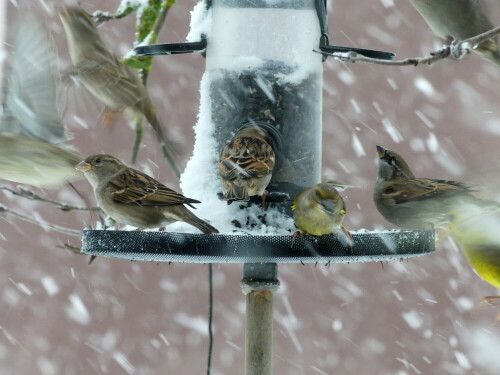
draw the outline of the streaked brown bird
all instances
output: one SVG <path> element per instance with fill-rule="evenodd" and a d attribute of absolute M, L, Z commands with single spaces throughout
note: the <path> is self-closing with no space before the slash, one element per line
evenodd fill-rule
<path fill-rule="evenodd" d="M 18 18 L 13 50 L 8 60 L 8 70 L 4 82 L 3 117 L 0 123 L 0 179 L 20 183 L 46 187 L 63 185 L 68 182 L 81 179 L 81 175 L 74 170 L 74 165 L 82 158 L 69 146 L 65 127 L 60 120 L 56 103 L 57 95 L 57 57 L 52 39 L 41 18 L 30 12 L 20 14 Z"/>
<path fill-rule="evenodd" d="M 176 162 L 172 143 L 167 139 L 149 94 L 136 73 L 126 65 L 106 47 L 98 32 L 93 19 L 82 9 L 75 7 L 66 7 L 59 13 L 66 33 L 70 55 L 73 65 L 71 73 L 77 77 L 84 87 L 106 106 L 110 110 L 117 112 L 128 110 L 144 116 L 153 128 L 162 151 L 169 164 L 179 178 L 180 172 Z"/>
<path fill-rule="evenodd" d="M 193 208 L 192 204 L 201 202 L 187 197 L 171 189 L 149 176 L 137 170 L 130 168 L 111 155 L 101 154 L 89 156 L 75 167 L 83 172 L 93 188 L 97 203 L 105 213 L 118 222 L 140 228 L 159 228 L 177 221 L 185 222 L 195 227 L 206 234 L 218 233 L 217 229 L 195 215 L 184 206 L 187 205 Z"/>
<path fill-rule="evenodd" d="M 487 3 L 483 0 L 411 0 L 412 4 L 421 15 L 429 26 L 435 35 L 450 42 L 454 40 L 463 40 L 481 34 L 494 28 L 494 26 L 488 16 L 489 12 L 487 8 Z M 473 51 L 478 53 L 484 58 L 500 66 L 500 52 L 498 42 L 496 37 L 495 37 L 479 44 Z"/>
<path fill-rule="evenodd" d="M 275 154 L 271 145 L 270 137 L 267 130 L 258 126 L 247 126 L 240 129 L 221 151 L 218 166 L 218 170 L 223 192 L 223 199 L 230 203 L 233 201 L 249 201 L 251 196 L 261 196 L 264 203 L 267 193 L 266 188 L 270 182 L 275 164 Z"/>
<path fill-rule="evenodd" d="M 468 205 L 489 210 L 498 210 L 500 205 L 496 202 L 481 199 L 471 195 L 473 186 L 460 182 L 436 179 L 418 178 L 414 176 L 405 160 L 399 155 L 393 151 L 377 146 L 377 150 L 379 158 L 378 167 L 378 176 L 375 186 L 373 198 L 378 211 L 391 223 L 403 229 L 425 230 L 436 228 L 445 228 L 452 218 L 451 212 L 455 211 L 461 207 Z"/>

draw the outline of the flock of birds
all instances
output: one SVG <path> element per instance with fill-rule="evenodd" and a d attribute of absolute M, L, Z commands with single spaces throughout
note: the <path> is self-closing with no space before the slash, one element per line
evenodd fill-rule
<path fill-rule="evenodd" d="M 9 64 L 3 99 L 3 118 L 0 124 L 0 179 L 38 186 L 57 186 L 83 178 L 81 172 L 92 185 L 98 205 L 104 212 L 118 222 L 141 228 L 159 228 L 176 221 L 186 222 L 206 234 L 218 233 L 217 229 L 193 214 L 187 207 L 200 202 L 182 195 L 149 176 L 126 165 L 111 155 L 94 155 L 84 158 L 67 145 L 68 139 L 56 107 L 57 85 L 57 59 L 51 38 L 41 20 L 29 12 L 21 16 Z M 379 159 L 378 174 L 373 197 L 376 208 L 390 222 L 402 229 L 447 229 L 462 247 L 470 263 L 480 276 L 494 286 L 500 289 L 500 240 L 496 223 L 500 223 L 500 204 L 475 197 L 471 185 L 459 182 L 415 177 L 402 156 L 377 145 Z M 148 93 L 136 73 L 106 48 L 91 16 L 78 7 L 65 7 L 60 13 L 73 66 L 69 72 L 112 112 L 127 111 L 144 117 L 152 126 L 164 155 L 175 173 L 179 174 L 171 144 L 166 136 Z M 218 171 L 224 198 L 229 203 L 236 201 L 247 201 L 253 196 L 260 196 L 264 205 L 275 162 L 275 154 L 267 130 L 258 126 L 248 126 L 239 130 L 220 152 Z M 352 236 L 342 223 L 347 210 L 338 189 L 347 186 L 333 181 L 324 181 L 301 192 L 293 199 L 293 217 L 299 234 L 318 235 L 334 234 L 353 245 Z M 480 1 L 452 0 L 410 0 L 436 34 L 448 40 L 464 39 L 493 28 L 484 12 Z M 475 51 L 495 62 L 499 62 L 498 43 L 493 39 L 478 45 Z"/>

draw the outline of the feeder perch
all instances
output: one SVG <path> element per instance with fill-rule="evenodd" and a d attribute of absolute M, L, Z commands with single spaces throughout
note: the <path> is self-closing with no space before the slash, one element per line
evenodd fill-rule
<path fill-rule="evenodd" d="M 206 71 L 210 76 L 209 92 L 212 121 L 215 125 L 214 135 L 220 151 L 240 128 L 247 126 L 260 126 L 268 131 L 276 158 L 276 163 L 266 200 L 276 209 L 290 216 L 290 208 L 294 197 L 300 190 L 318 184 L 321 178 L 322 112 L 323 61 L 327 56 L 316 52 L 353 52 L 381 59 L 392 59 L 393 53 L 329 45 L 325 0 L 214 0 L 207 2 L 212 19 L 210 32 L 200 36 L 200 42 L 167 44 L 136 47 L 138 55 L 164 55 L 200 52 L 206 57 Z M 381 261 L 412 257 L 433 252 L 435 244 L 435 231 L 415 231 L 353 232 L 353 247 L 346 246 L 333 235 L 299 237 L 292 241 L 292 235 L 248 235 L 220 234 L 208 235 L 160 232 L 87 230 L 83 234 L 83 252 L 97 256 L 137 260 L 196 263 L 244 263 L 244 276 L 241 284 L 247 303 L 245 371 L 247 375 L 271 375 L 272 352 L 272 310 L 273 294 L 278 288 L 277 263 L 336 263 Z M 256 202 L 237 202 L 245 207 Z"/>

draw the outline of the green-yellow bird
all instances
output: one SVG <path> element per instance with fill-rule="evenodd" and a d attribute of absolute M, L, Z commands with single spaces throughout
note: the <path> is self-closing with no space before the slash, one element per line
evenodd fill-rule
<path fill-rule="evenodd" d="M 500 290 L 500 213 L 497 211 L 487 211 L 481 210 L 476 207 L 465 207 L 452 213 L 453 219 L 449 226 L 450 233 L 454 239 L 461 247 L 469 263 L 474 270 L 481 278 Z"/>
<path fill-rule="evenodd" d="M 344 217 L 346 213 L 344 201 L 335 186 L 342 186 L 341 184 L 330 182 L 323 182 L 310 188 L 305 189 L 298 193 L 294 200 L 292 208 L 295 211 L 293 216 L 295 224 L 298 229 L 300 234 L 320 235 L 337 234 L 343 243 L 344 242 L 352 246 L 352 237 L 349 231 L 343 225 Z"/>

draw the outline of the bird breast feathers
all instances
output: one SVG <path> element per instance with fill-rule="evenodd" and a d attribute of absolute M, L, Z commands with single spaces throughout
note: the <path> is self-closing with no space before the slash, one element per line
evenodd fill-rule
<path fill-rule="evenodd" d="M 264 177 L 272 173 L 275 163 L 275 155 L 271 146 L 265 140 L 257 138 L 250 138 L 244 137 L 242 138 L 237 138 L 226 145 L 222 152 L 219 163 L 219 174 L 223 177 L 230 180 L 238 177 L 243 178 L 247 178 Z"/>

